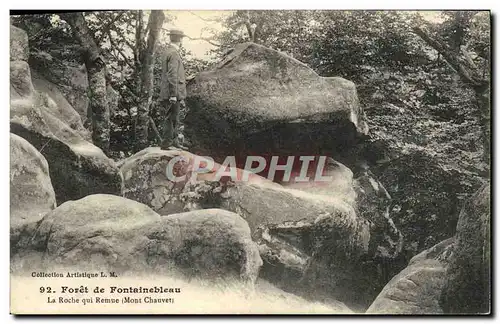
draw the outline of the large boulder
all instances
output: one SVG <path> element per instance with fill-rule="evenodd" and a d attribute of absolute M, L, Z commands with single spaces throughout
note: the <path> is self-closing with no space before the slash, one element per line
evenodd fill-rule
<path fill-rule="evenodd" d="M 321 166 L 318 166 L 318 157 L 315 157 L 315 160 L 311 161 L 305 177 L 309 177 L 308 181 L 298 181 L 301 170 L 295 172 L 293 170 L 289 181 L 280 181 L 280 184 L 286 188 L 299 190 L 315 194 L 326 195 L 334 195 L 341 198 L 350 204 L 354 204 L 356 199 L 356 193 L 353 184 L 353 172 L 346 166 L 330 157 L 325 158 L 325 164 L 320 172 L 322 177 L 329 177 L 329 179 L 325 181 L 317 181 L 316 174 Z M 275 172 L 278 174 L 275 178 L 280 179 L 282 173 Z"/>
<path fill-rule="evenodd" d="M 165 151 L 155 147 L 151 147 L 143 150 L 117 163 L 123 178 L 122 196 L 140 202 L 149 206 L 159 213 L 164 215 L 184 211 L 182 203 L 178 201 L 180 192 L 181 194 L 184 184 L 177 184 L 167 178 L 167 166 L 170 160 L 176 156 L 180 155 L 181 151 Z M 187 166 L 180 161 L 177 165 L 182 165 L 183 174 L 187 174 Z"/>
<path fill-rule="evenodd" d="M 90 133 L 84 128 L 81 116 L 68 101 L 62 91 L 54 84 L 46 79 L 33 69 L 31 77 L 34 88 L 37 92 L 43 93 L 45 101 L 44 107 L 55 116 L 62 121 L 79 134 L 86 140 L 90 140 Z"/>
<path fill-rule="evenodd" d="M 408 266 L 392 279 L 383 289 L 365 313 L 374 314 L 441 314 L 443 311 L 439 304 L 439 299 L 447 277 L 446 270 L 450 261 L 453 257 L 453 247 L 454 237 L 444 241 L 429 249 L 424 251 L 412 258 Z"/>
<path fill-rule="evenodd" d="M 202 167 L 204 163 L 199 163 L 198 168 L 203 171 L 194 170 L 195 159 L 200 157 L 186 151 L 178 150 L 163 150 L 157 147 L 151 147 L 143 150 L 130 157 L 119 162 L 118 165 L 123 176 L 123 182 L 122 195 L 127 198 L 135 200 L 145 204 L 149 206 L 162 215 L 166 215 L 194 208 L 185 206 L 196 199 L 190 193 L 191 188 L 190 183 L 204 180 L 215 181 L 215 176 L 221 165 L 215 162 L 210 171 Z M 175 182 L 167 177 L 167 167 L 170 161 L 175 158 L 183 158 L 173 164 L 172 171 L 176 177 L 184 177 L 183 181 Z M 248 173 L 248 181 L 252 183 L 266 182 L 270 183 L 272 182 L 255 174 Z M 243 170 L 239 169 L 234 169 L 238 179 L 242 179 L 243 174 Z M 221 178 L 221 182 L 227 182 L 227 177 Z M 204 205 L 204 209 L 209 207 L 209 205 Z"/>
<path fill-rule="evenodd" d="M 110 159 L 97 147 L 87 141 L 65 123 L 56 117 L 43 106 L 43 101 L 38 95 L 33 101 L 19 100 L 11 100 L 11 114 L 10 131 L 28 140 L 33 146 L 39 150 L 49 163 L 50 174 L 56 195 L 57 202 L 60 204 L 68 200 L 75 200 L 91 194 L 100 193 L 121 194 L 121 175 L 114 161 Z"/>
<path fill-rule="evenodd" d="M 334 218 L 333 222 L 337 222 L 340 227 L 344 227 L 349 233 L 339 237 L 348 237 L 356 245 L 363 246 L 369 242 L 369 223 L 358 218 L 352 205 L 348 204 L 339 196 L 317 195 L 298 190 L 289 189 L 273 184 L 262 183 L 261 184 L 238 183 L 232 186 L 227 187 L 222 204 L 224 208 L 237 212 L 247 220 L 251 229 L 255 231 L 260 227 L 285 223 L 290 223 L 302 221 L 305 226 L 307 222 L 310 226 L 320 221 L 320 217 L 324 221 L 330 217 Z"/>
<path fill-rule="evenodd" d="M 259 244 L 260 252 L 265 264 L 261 274 L 284 289 L 289 289 L 315 299 L 332 298 L 342 301 L 354 309 L 365 309 L 386 281 L 378 267 L 397 256 L 401 248 L 402 237 L 398 231 L 394 232 L 390 225 L 380 226 L 392 221 L 383 217 L 375 222 L 361 217 L 357 215 L 355 206 L 339 192 L 328 195 L 311 194 L 300 190 L 289 189 L 265 182 L 251 184 L 242 182 L 226 188 L 221 196 L 221 207 L 239 214 L 246 219 L 254 233 L 253 237 Z M 214 197 L 213 190 L 207 197 Z"/>
<path fill-rule="evenodd" d="M 40 220 L 47 213 L 56 207 L 56 202 L 54 190 L 49 175 L 49 167 L 45 158 L 28 142 L 24 139 L 11 133 L 10 138 L 10 233 L 11 247 L 15 249 L 15 246 L 21 234 L 26 228 Z"/>
<path fill-rule="evenodd" d="M 332 178 L 331 191 L 326 194 L 318 194 L 312 183 L 294 190 L 297 183 L 290 183 L 288 188 L 254 174 L 244 181 L 242 176 L 246 171 L 235 168 L 233 182 L 223 178 L 217 180 L 217 172 L 222 166 L 216 163 L 211 170 L 201 167 L 194 169 L 196 155 L 182 151 L 165 151 L 158 148 L 148 148 L 119 163 L 124 180 L 123 196 L 146 204 L 162 215 L 167 215 L 184 210 L 211 208 L 221 208 L 240 214 L 248 223 L 254 240 L 259 243 L 260 253 L 265 262 L 264 275 L 285 288 L 302 284 L 316 290 L 323 286 L 325 292 L 341 300 L 352 299 L 354 293 L 346 294 L 347 290 L 370 295 L 362 298 L 365 304 L 373 299 L 385 282 L 379 283 L 377 270 L 371 270 L 374 263 L 381 262 L 398 254 L 401 245 L 399 232 L 378 233 L 393 228 L 385 223 L 392 221 L 384 215 L 379 215 L 380 220 L 369 221 L 356 215 L 355 196 L 352 181 L 352 173 L 346 172 L 347 168 L 330 159 L 330 164 L 336 166 L 328 173 Z M 171 165 L 176 177 L 186 176 L 184 181 L 175 182 L 167 177 L 167 166 L 174 157 L 184 157 Z M 354 289 L 361 268 L 368 273 L 366 282 Z M 188 180 L 197 172 L 195 181 Z M 294 281 L 292 286 L 289 279 Z"/>
<path fill-rule="evenodd" d="M 51 83 L 53 89 L 59 90 L 67 101 L 80 116 L 83 122 L 87 120 L 89 111 L 88 108 L 89 104 L 88 91 L 88 80 L 86 70 L 84 65 L 79 65 L 69 60 L 65 60 L 53 58 L 48 59 L 44 57 L 31 56 L 29 63 L 33 70 L 33 74 L 37 75 Z"/>
<path fill-rule="evenodd" d="M 11 99 L 18 99 L 24 97 L 31 97 L 34 93 L 34 88 L 31 79 L 31 71 L 27 62 L 29 57 L 28 37 L 26 31 L 11 25 L 10 28 L 10 93 Z"/>
<path fill-rule="evenodd" d="M 327 174 L 336 174 L 332 181 L 326 183 L 326 187 L 321 187 L 324 195 L 333 196 L 352 206 L 357 217 L 369 223 L 370 240 L 366 250 L 355 258 L 353 254 L 346 253 L 339 255 L 330 252 L 327 244 L 323 249 L 317 249 L 310 260 L 307 269 L 299 278 L 302 286 L 307 287 L 309 294 L 318 297 L 322 295 L 326 297 L 333 294 L 337 299 L 349 301 L 349 306 L 358 311 L 364 311 L 394 274 L 394 267 L 399 272 L 399 266 L 403 244 L 403 236 L 394 223 L 389 213 L 391 198 L 383 186 L 370 171 L 365 170 L 354 179 L 350 170 L 350 176 L 336 162 L 338 168 L 332 168 L 336 163 L 331 163 L 331 171 L 327 169 Z M 282 230 L 292 231 L 294 226 L 281 226 Z M 284 276 L 283 284 L 286 286 L 287 276 Z M 330 236 L 326 235 L 326 240 L 331 240 Z M 285 253 L 279 253 L 290 259 Z M 284 235 L 291 235 L 285 231 Z M 274 239 L 275 243 L 280 241 Z"/>
<path fill-rule="evenodd" d="M 25 248 L 44 253 L 43 263 L 39 269 L 54 269 L 68 267 L 76 268 L 83 267 L 87 270 L 113 271 L 122 275 L 144 273 L 167 275 L 179 272 L 188 277 L 198 277 L 214 279 L 231 278 L 251 283 L 255 281 L 262 262 L 259 256 L 257 247 L 250 237 L 250 229 L 244 220 L 236 214 L 218 209 L 210 209 L 170 215 L 162 217 L 145 205 L 119 196 L 98 194 L 89 196 L 79 200 L 67 202 L 52 211 L 43 218 Z"/>
<path fill-rule="evenodd" d="M 368 130 L 363 111 L 359 105 L 354 84 L 341 78 L 322 78 L 304 64 L 282 53 L 254 43 L 244 43 L 236 46 L 214 70 L 202 72 L 189 82 L 187 104 L 190 109 L 185 121 L 185 132 L 192 145 L 192 151 L 197 154 L 210 154 L 220 163 L 227 154 L 243 158 L 249 155 L 322 155 L 337 156 L 349 150 L 356 142 L 358 134 L 366 134 Z"/>
<path fill-rule="evenodd" d="M 441 302 L 443 309 L 446 313 L 461 314 L 488 314 L 491 310 L 491 295 L 492 291 L 491 274 L 491 231 L 490 227 L 491 221 L 491 190 L 489 184 L 484 186 L 465 204 L 460 213 L 457 227 L 454 257 L 451 261 L 447 272 L 446 283 L 442 296 Z"/>
<path fill-rule="evenodd" d="M 30 68 L 27 61 L 11 61 L 11 92 L 14 88 L 10 103 L 10 131 L 22 137 L 32 144 L 46 159 L 49 165 L 50 174 L 56 195 L 57 203 L 60 204 L 68 200 L 75 200 L 91 194 L 100 193 L 121 194 L 121 175 L 113 160 L 109 159 L 99 148 L 85 140 L 79 116 L 71 108 L 60 94 L 56 95 L 55 89 L 48 87 L 48 83 L 38 84 L 40 90 L 49 92 L 36 92 L 32 82 Z"/>
<path fill-rule="evenodd" d="M 354 189 L 348 190 L 343 172 L 339 172 L 338 191 L 333 195 L 317 195 L 307 192 L 307 189 L 297 190 L 292 189 L 298 184 L 290 184 L 291 188 L 287 188 L 255 174 L 233 167 L 235 178 L 229 181 L 228 176 L 217 179 L 217 173 L 222 166 L 215 162 L 211 170 L 195 165 L 194 160 L 200 157 L 188 152 L 179 150 L 163 150 L 153 147 L 141 151 L 119 163 L 124 182 L 122 194 L 126 197 L 148 205 L 161 214 L 166 215 L 173 212 L 178 212 L 187 207 L 186 203 L 199 199 L 199 208 L 215 207 L 208 204 L 216 203 L 227 209 L 235 210 L 246 218 L 253 232 L 261 225 L 273 224 L 304 219 L 314 219 L 323 212 L 327 204 L 336 211 L 341 210 L 354 218 L 354 210 L 351 205 L 354 201 Z M 204 186 L 219 188 L 222 199 L 217 201 L 215 196 L 212 202 L 200 196 L 189 199 L 189 191 L 198 189 Z M 176 177 L 185 177 L 183 181 L 175 182 L 167 177 L 167 168 L 171 159 L 182 157 L 172 164 L 172 169 Z M 245 172 L 249 175 L 247 181 L 242 177 Z M 276 208 L 266 211 L 261 208 Z M 281 207 L 286 208 L 278 213 Z M 329 173 L 330 177 L 336 173 Z M 211 182 L 218 183 L 213 186 Z"/>
<path fill-rule="evenodd" d="M 23 30 L 14 26 L 10 25 L 10 61 L 28 61 L 29 56 L 28 37 L 27 33 Z"/>

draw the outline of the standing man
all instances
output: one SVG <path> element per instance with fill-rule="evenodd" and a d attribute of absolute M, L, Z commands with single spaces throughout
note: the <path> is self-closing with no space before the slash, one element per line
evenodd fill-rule
<path fill-rule="evenodd" d="M 186 87 L 185 73 L 183 64 L 179 53 L 179 49 L 182 39 L 185 35 L 180 29 L 171 29 L 168 34 L 170 38 L 170 43 L 167 48 L 164 55 L 162 65 L 162 70 L 161 87 L 159 99 L 161 105 L 165 111 L 165 121 L 163 124 L 163 141 L 161 144 L 161 149 L 168 149 L 169 146 L 182 147 L 178 139 L 180 122 L 179 117 L 180 108 L 185 109 Z"/>

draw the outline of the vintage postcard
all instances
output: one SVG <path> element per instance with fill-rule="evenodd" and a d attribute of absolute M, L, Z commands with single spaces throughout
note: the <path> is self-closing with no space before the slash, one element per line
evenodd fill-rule
<path fill-rule="evenodd" d="M 491 314 L 491 236 L 490 179 L 491 15 L 489 11 L 191 10 L 120 10 L 74 12 L 10 12 L 10 310 L 12 314 L 423 314 Z"/>

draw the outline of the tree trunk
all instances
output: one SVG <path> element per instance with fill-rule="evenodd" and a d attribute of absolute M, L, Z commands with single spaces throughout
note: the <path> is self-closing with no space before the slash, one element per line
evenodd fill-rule
<path fill-rule="evenodd" d="M 110 117 L 107 99 L 106 82 L 106 72 L 105 63 L 102 56 L 100 55 L 100 51 L 88 29 L 85 19 L 82 13 L 69 13 L 61 15 L 61 18 L 67 21 L 70 25 L 74 36 L 83 48 L 83 57 L 87 72 L 90 92 L 89 103 L 89 109 L 91 110 L 92 126 L 92 139 L 94 144 L 102 149 L 105 153 L 109 153 L 110 129 Z"/>
<path fill-rule="evenodd" d="M 146 148 L 148 145 L 148 131 L 150 119 L 149 114 L 149 110 L 152 100 L 153 78 L 154 60 L 155 46 L 165 17 L 163 11 L 159 10 L 154 10 L 150 13 L 147 30 L 147 40 L 146 45 L 142 53 L 140 53 L 140 65 L 141 69 L 140 74 L 140 82 L 138 94 L 139 100 L 137 120 L 135 131 L 136 135 L 136 151 Z"/>
<path fill-rule="evenodd" d="M 478 118 L 481 128 L 481 138 L 483 146 L 483 160 L 486 164 L 490 165 L 491 143 L 490 141 L 491 133 L 490 127 L 491 123 L 491 114 L 490 89 L 489 85 L 482 88 L 476 88 L 475 93 L 477 104 L 479 109 L 478 112 Z"/>
<path fill-rule="evenodd" d="M 139 73 L 141 69 L 141 56 L 143 51 L 144 45 L 143 46 L 144 40 L 143 13 L 142 10 L 138 10 L 136 13 L 135 39 L 134 58 L 134 80 L 136 89 L 136 94 L 139 93 L 140 81 Z"/>

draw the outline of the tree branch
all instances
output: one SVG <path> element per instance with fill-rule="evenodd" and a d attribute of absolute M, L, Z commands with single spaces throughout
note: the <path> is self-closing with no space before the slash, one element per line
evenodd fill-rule
<path fill-rule="evenodd" d="M 122 57 L 125 61 L 125 62 L 133 71 L 135 68 L 129 61 L 129 59 L 117 45 L 113 42 L 112 37 L 110 30 L 107 31 L 108 35 L 110 42 L 110 43 L 114 50 L 116 50 Z"/>
<path fill-rule="evenodd" d="M 136 14 L 136 21 L 137 19 L 136 26 L 136 46 L 133 48 L 135 49 L 134 54 L 135 52 L 134 57 L 136 65 L 137 70 L 140 71 L 141 57 L 143 51 L 144 41 L 143 19 L 143 14 L 142 10 L 138 10 Z"/>
<path fill-rule="evenodd" d="M 114 23 L 122 16 L 126 13 L 124 12 L 120 12 L 107 23 L 101 30 L 101 35 L 96 41 L 97 44 L 100 44 L 104 37 L 104 35 L 108 34 L 108 32 L 111 28 Z"/>
<path fill-rule="evenodd" d="M 461 77 L 464 81 L 474 87 L 483 87 L 488 84 L 488 80 L 483 79 L 480 74 L 479 71 L 472 66 L 464 59 L 454 52 L 445 44 L 437 40 L 432 37 L 420 27 L 413 27 L 413 32 L 420 37 L 430 46 L 440 53 L 446 60 L 450 65 Z"/>
<path fill-rule="evenodd" d="M 104 62 L 101 56 L 101 52 L 90 32 L 84 17 L 82 13 L 64 13 L 60 15 L 61 19 L 65 20 L 71 27 L 73 35 L 78 41 L 84 50 L 86 64 L 95 64 L 99 59 Z"/>
<path fill-rule="evenodd" d="M 136 49 L 134 45 L 128 40 L 124 37 L 122 38 L 124 39 L 122 39 L 125 44 L 134 52 L 136 51 Z"/>
<path fill-rule="evenodd" d="M 204 18 L 197 14 L 192 11 L 188 11 L 189 13 L 206 22 L 215 23 L 220 23 L 220 19 L 210 19 Z"/>
<path fill-rule="evenodd" d="M 191 40 L 202 40 L 207 42 L 211 45 L 218 47 L 220 47 L 223 45 L 215 43 L 209 38 L 201 37 L 193 38 L 186 35 L 186 37 L 190 39 Z"/>
<path fill-rule="evenodd" d="M 191 40 L 202 40 L 207 42 L 213 46 L 220 47 L 224 45 L 216 43 L 215 43 L 212 38 L 204 37 L 191 37 L 187 35 L 185 35 L 185 37 Z M 167 31 L 168 33 L 168 29 L 164 28 L 162 28 L 163 31 Z"/>

